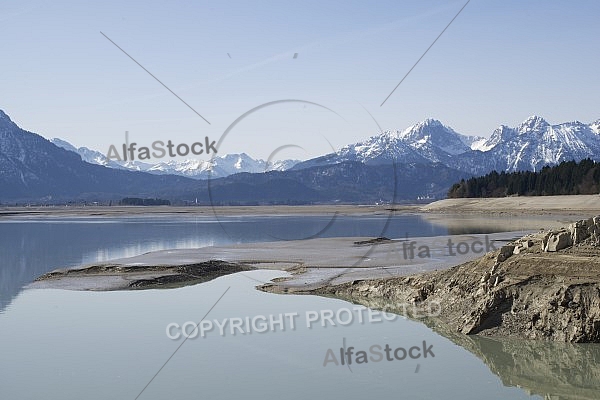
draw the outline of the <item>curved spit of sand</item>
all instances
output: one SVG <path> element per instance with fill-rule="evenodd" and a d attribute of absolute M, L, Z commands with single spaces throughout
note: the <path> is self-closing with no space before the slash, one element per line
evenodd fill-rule
<path fill-rule="evenodd" d="M 451 236 L 385 240 L 368 243 L 371 238 L 323 238 L 308 240 L 257 243 L 183 250 L 168 250 L 150 253 L 127 259 L 122 259 L 65 270 L 58 270 L 40 277 L 33 287 L 56 287 L 87 290 L 115 290 L 179 286 L 206 281 L 206 276 L 214 277 L 235 272 L 243 272 L 244 268 L 262 268 L 285 270 L 293 273 L 292 279 L 278 282 L 270 289 L 284 292 L 311 289 L 326 285 L 342 283 L 358 279 L 370 279 L 406 275 L 450 267 L 481 256 L 481 252 L 470 250 L 461 255 L 447 250 L 447 241 L 471 243 L 488 240 L 497 245 L 531 231 L 559 226 L 574 218 L 563 207 L 560 214 L 523 216 L 516 218 L 489 217 L 481 213 L 464 213 L 456 209 L 457 204 L 479 204 L 479 207 L 491 211 L 485 204 L 488 200 L 511 202 L 528 200 L 524 197 L 510 199 L 471 199 L 443 200 L 424 207 L 427 210 L 442 210 L 438 212 L 426 212 L 419 215 L 431 223 L 445 227 Z M 342 213 L 348 215 L 384 215 L 414 213 L 419 206 L 402 207 L 378 206 L 337 206 L 283 207 L 233 207 L 217 208 L 218 212 L 228 215 L 278 215 Z M 39 210 L 15 210 L 0 210 L 0 215 L 10 218 L 26 218 L 42 214 L 47 217 L 73 213 L 79 216 L 134 215 L 153 211 L 143 207 L 104 207 L 88 209 L 64 210 L 49 209 Z M 160 209 L 161 213 L 210 214 L 215 211 L 204 207 L 190 208 L 166 207 Z M 493 231 L 514 231 L 485 235 L 463 235 L 483 227 Z M 553 198 L 535 198 L 528 201 L 542 206 Z M 580 198 L 590 206 L 590 196 L 564 196 L 567 200 L 572 197 Z M 419 247 L 427 248 L 430 253 L 419 257 Z M 415 249 L 403 248 L 414 241 Z M 456 213 L 451 218 L 443 214 Z"/>
<path fill-rule="evenodd" d="M 309 289 L 356 280 L 400 276 L 446 268 L 479 257 L 488 250 L 499 248 L 502 244 L 521 236 L 525 232 L 508 232 L 482 235 L 458 235 L 402 239 L 344 238 L 325 238 L 305 240 L 242 244 L 229 246 L 214 246 L 198 249 L 166 250 L 69 269 L 57 270 L 41 276 L 32 286 L 46 288 L 50 287 L 80 290 L 115 290 L 180 286 L 198 283 L 198 267 L 211 273 L 213 277 L 230 273 L 241 272 L 248 269 L 273 269 L 289 271 L 293 276 L 289 279 L 278 282 L 270 290 L 281 292 L 290 292 Z"/>

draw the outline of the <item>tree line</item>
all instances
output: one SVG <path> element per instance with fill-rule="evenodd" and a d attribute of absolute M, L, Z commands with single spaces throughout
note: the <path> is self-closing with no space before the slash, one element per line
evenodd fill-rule
<path fill-rule="evenodd" d="M 564 161 L 553 167 L 545 166 L 539 172 L 521 171 L 509 173 L 492 171 L 486 175 L 462 180 L 451 187 L 448 193 L 448 198 L 471 198 L 502 197 L 518 195 L 523 196 L 575 195 L 582 194 L 598 194 L 600 190 L 600 164 L 590 159 L 585 159 L 579 162 L 571 161 Z"/>

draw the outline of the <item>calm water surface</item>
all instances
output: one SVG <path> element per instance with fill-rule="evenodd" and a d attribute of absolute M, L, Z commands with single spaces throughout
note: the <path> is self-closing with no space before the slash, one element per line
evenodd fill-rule
<path fill-rule="evenodd" d="M 23 290 L 35 277 L 57 267 L 72 266 L 168 248 L 191 248 L 232 243 L 301 239 L 324 230 L 319 236 L 368 236 L 409 237 L 442 235 L 455 233 L 442 225 L 430 223 L 416 214 L 393 217 L 339 217 L 329 226 L 331 217 L 247 217 L 221 218 L 178 216 L 111 218 L 4 219 L 0 223 L 0 335 L 0 399 L 135 399 L 182 342 L 169 339 L 165 330 L 169 323 L 199 322 L 221 296 L 226 293 L 210 312 L 207 320 L 297 313 L 301 317 L 294 329 L 222 336 L 213 331 L 207 337 L 186 341 L 141 395 L 139 399 L 236 398 L 338 399 L 389 398 L 432 399 L 482 399 L 561 398 L 600 399 L 600 345 L 580 346 L 440 336 L 419 323 L 399 318 L 389 321 L 332 326 L 313 325 L 310 330 L 302 321 L 307 312 L 354 307 L 342 301 L 311 296 L 281 296 L 255 291 L 256 280 L 265 281 L 285 274 L 277 271 L 260 271 L 223 277 L 204 284 L 179 289 L 97 293 L 54 290 Z M 424 341 L 433 346 L 435 357 L 347 366 L 323 365 L 328 348 L 338 354 L 343 344 L 359 349 L 388 344 L 393 348 L 419 345 Z M 507 230 L 506 225 L 487 222 L 484 227 L 468 224 L 470 234 Z M 510 230 L 531 228 L 512 222 Z"/>

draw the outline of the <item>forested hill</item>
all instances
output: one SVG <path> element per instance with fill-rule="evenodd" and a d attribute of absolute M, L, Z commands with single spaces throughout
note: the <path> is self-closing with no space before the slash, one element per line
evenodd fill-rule
<path fill-rule="evenodd" d="M 451 187 L 448 194 L 448 198 L 467 198 L 502 197 L 514 195 L 535 196 L 558 195 L 595 194 L 600 193 L 600 164 L 589 159 L 584 159 L 578 163 L 574 161 L 563 162 L 556 166 L 543 168 L 538 172 L 523 171 L 510 173 L 503 172 L 499 173 L 495 171 L 483 176 L 462 180 Z"/>

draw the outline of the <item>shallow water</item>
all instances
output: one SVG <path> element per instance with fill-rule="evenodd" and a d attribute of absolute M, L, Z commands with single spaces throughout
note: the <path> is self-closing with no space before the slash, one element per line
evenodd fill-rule
<path fill-rule="evenodd" d="M 343 301 L 307 296 L 279 296 L 256 291 L 254 279 L 266 280 L 283 274 L 273 271 L 258 271 L 224 277 L 205 284 L 180 289 L 99 293 L 44 290 L 32 290 L 23 292 L 0 319 L 2 329 L 0 386 L 5 399 L 134 399 L 182 342 L 166 338 L 166 326 L 170 323 L 198 322 L 226 290 L 230 288 L 210 313 L 207 320 L 299 313 L 293 330 L 288 322 L 283 330 L 275 324 L 275 332 L 221 334 L 216 329 L 201 338 L 187 340 L 142 394 L 139 399 L 192 398 L 230 399 L 239 397 L 255 399 L 279 396 L 289 399 L 324 398 L 388 398 L 435 399 L 439 398 L 482 399 L 529 398 L 522 390 L 507 387 L 474 356 L 420 324 L 399 317 L 395 320 L 369 323 L 366 317 L 361 325 L 357 318 L 349 325 L 323 326 L 317 321 L 306 328 L 306 311 L 337 310 L 354 306 Z M 329 347 L 337 355 L 345 340 L 346 348 L 367 349 L 373 345 L 400 347 L 422 346 L 423 341 L 433 348 L 428 358 L 373 362 L 348 367 L 332 363 L 322 366 Z"/>
<path fill-rule="evenodd" d="M 288 216 L 266 217 L 248 216 L 226 217 L 221 216 L 173 215 L 116 217 L 29 217 L 0 219 L 0 314 L 22 289 L 40 275 L 61 267 L 69 267 L 133 256 L 152 251 L 168 249 L 188 249 L 215 245 L 301 239 L 313 237 L 348 237 L 363 236 L 368 237 L 387 236 L 391 238 L 434 236 L 448 234 L 457 218 L 453 217 L 445 220 L 451 228 L 444 225 L 444 219 L 431 222 L 419 215 L 340 216 L 333 214 L 322 216 Z M 484 233 L 535 228 L 540 224 L 519 218 L 493 218 L 477 223 L 470 223 L 466 233 Z"/>
<path fill-rule="evenodd" d="M 178 289 L 123 292 L 85 292 L 22 289 L 37 276 L 57 267 L 77 265 L 169 248 L 185 248 L 310 236 L 329 224 L 329 217 L 240 217 L 216 220 L 206 217 L 165 217 L 104 218 L 6 219 L 0 222 L 0 276 L 2 307 L 0 314 L 0 369 L 1 399 L 83 399 L 129 398 L 152 399 L 202 397 L 222 399 L 284 397 L 288 399 L 339 398 L 482 399 L 560 398 L 600 399 L 600 345 L 581 346 L 537 342 L 497 340 L 460 336 L 443 337 L 421 324 L 398 317 L 393 321 L 369 322 L 321 326 L 319 321 L 306 328 L 306 313 L 312 311 L 351 309 L 355 306 L 342 301 L 311 296 L 273 295 L 254 290 L 256 284 L 285 274 L 277 271 L 257 271 L 223 277 L 207 283 Z M 436 218 L 435 225 L 417 215 L 392 217 L 339 217 L 321 236 L 367 236 L 410 237 L 448 234 L 448 227 L 461 223 L 452 218 L 446 226 Z M 182 341 L 168 339 L 166 329 L 169 323 L 199 322 L 209 310 L 208 321 L 295 313 L 299 315 L 294 330 L 287 323 L 285 331 L 221 335 L 215 329 L 205 337 L 186 341 L 175 354 Z M 373 345 L 403 347 L 420 346 L 424 340 L 431 347 L 436 357 L 375 362 L 349 366 L 323 364 L 329 348 L 339 357 L 339 347 L 366 349 Z M 536 220 L 485 220 L 485 226 L 469 224 L 469 233 L 535 228 Z M 151 380 L 172 354 L 173 356 L 157 376 Z"/>

